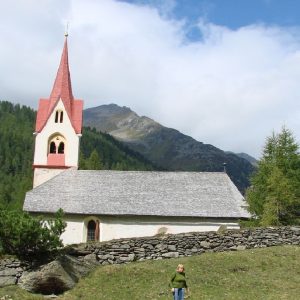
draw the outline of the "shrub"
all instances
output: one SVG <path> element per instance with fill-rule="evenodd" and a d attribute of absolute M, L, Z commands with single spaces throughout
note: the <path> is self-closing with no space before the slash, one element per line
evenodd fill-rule
<path fill-rule="evenodd" d="M 63 246 L 60 236 L 65 231 L 66 224 L 62 219 L 63 215 L 63 211 L 59 210 L 53 218 L 34 217 L 25 212 L 14 210 L 7 210 L 1 207 L 0 214 L 0 247 L 5 254 L 9 254 L 16 255 L 19 259 L 33 260 L 42 259 L 47 256 L 51 256 L 56 253 L 57 249 Z"/>

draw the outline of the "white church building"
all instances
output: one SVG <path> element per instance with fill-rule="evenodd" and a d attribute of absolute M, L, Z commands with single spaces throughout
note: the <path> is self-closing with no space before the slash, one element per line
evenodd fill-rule
<path fill-rule="evenodd" d="M 33 214 L 52 215 L 61 207 L 65 213 L 66 229 L 62 236 L 64 244 L 80 243 L 90 241 L 105 241 L 113 239 L 130 237 L 151 236 L 158 234 L 190 232 L 195 231 L 216 231 L 223 225 L 229 228 L 239 228 L 239 220 L 250 218 L 244 198 L 225 172 L 172 172 L 138 171 L 78 170 L 79 148 L 82 126 L 82 119 L 83 101 L 73 98 L 68 59 L 67 35 L 57 74 L 50 97 L 46 99 L 40 99 L 37 114 L 35 131 L 34 174 L 33 189 L 26 194 L 23 209 Z"/>

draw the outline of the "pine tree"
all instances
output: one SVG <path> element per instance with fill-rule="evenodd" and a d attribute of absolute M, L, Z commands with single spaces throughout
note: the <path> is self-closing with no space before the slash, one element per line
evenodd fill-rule
<path fill-rule="evenodd" d="M 82 151 L 81 153 L 80 151 L 79 156 L 79 169 L 84 170 L 88 169 L 87 168 L 86 164 L 86 160 Z"/>
<path fill-rule="evenodd" d="M 103 167 L 102 163 L 99 156 L 98 152 L 94 149 L 91 154 L 86 163 L 88 169 L 93 170 L 101 170 Z"/>
<path fill-rule="evenodd" d="M 299 222 L 300 210 L 300 162 L 299 145 L 296 143 L 291 131 L 283 127 L 279 134 L 274 134 L 267 138 L 262 157 L 258 164 L 258 170 L 251 179 L 252 186 L 247 190 L 246 197 L 249 204 L 249 209 L 258 219 L 262 225 L 275 225 L 295 223 Z"/>

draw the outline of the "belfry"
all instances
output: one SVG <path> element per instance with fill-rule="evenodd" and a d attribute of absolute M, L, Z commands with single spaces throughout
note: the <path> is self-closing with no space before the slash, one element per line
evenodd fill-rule
<path fill-rule="evenodd" d="M 40 99 L 37 114 L 35 130 L 35 146 L 33 167 L 34 169 L 34 176 L 33 187 L 38 186 L 64 170 L 71 167 L 78 168 L 79 146 L 79 141 L 81 136 L 82 124 L 83 100 L 74 99 L 72 91 L 71 80 L 68 59 L 68 43 L 67 39 L 68 35 L 66 33 L 63 51 L 60 63 L 50 97 L 47 99 Z"/>

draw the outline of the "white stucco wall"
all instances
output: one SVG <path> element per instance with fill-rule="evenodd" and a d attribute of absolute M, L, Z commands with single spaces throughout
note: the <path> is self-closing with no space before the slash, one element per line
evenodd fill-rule
<path fill-rule="evenodd" d="M 65 220 L 67 222 L 67 226 L 65 231 L 62 235 L 61 237 L 63 241 L 64 245 L 82 243 L 83 241 L 83 237 L 85 229 L 84 226 L 83 218 L 82 217 L 78 217 L 74 216 L 76 217 L 66 217 Z"/>
<path fill-rule="evenodd" d="M 106 241 L 114 239 L 135 237 L 152 236 L 157 234 L 163 226 L 167 229 L 166 233 L 171 233 L 173 234 L 186 232 L 217 231 L 221 225 L 225 225 L 229 229 L 240 229 L 239 225 L 236 221 L 220 220 L 216 219 L 212 220 L 200 218 L 190 218 L 150 217 L 146 216 L 146 217 L 137 216 L 127 217 L 92 216 L 88 216 L 84 217 L 80 216 L 66 216 L 65 219 L 67 223 L 66 231 L 63 233 L 62 238 L 65 245 L 75 243 L 86 242 L 86 236 L 87 230 L 86 225 L 91 219 L 100 221 L 100 241 Z"/>
<path fill-rule="evenodd" d="M 64 151 L 65 155 L 65 166 L 78 166 L 79 146 L 79 141 L 80 135 L 76 134 L 74 129 L 68 116 L 63 103 L 60 99 L 48 120 L 48 121 L 42 131 L 36 135 L 35 144 L 34 165 L 47 165 L 48 143 L 49 138 L 54 134 L 59 133 L 65 138 L 66 142 Z M 63 111 L 63 123 L 55 123 L 55 114 L 57 110 Z"/>

